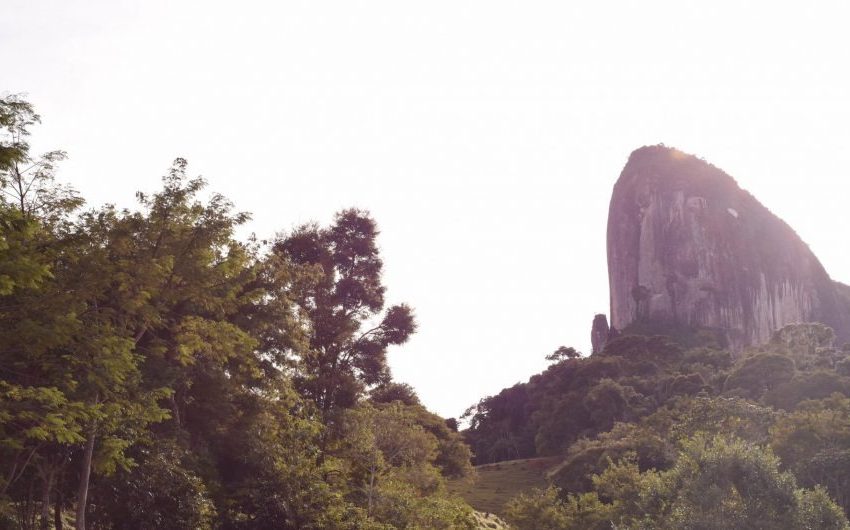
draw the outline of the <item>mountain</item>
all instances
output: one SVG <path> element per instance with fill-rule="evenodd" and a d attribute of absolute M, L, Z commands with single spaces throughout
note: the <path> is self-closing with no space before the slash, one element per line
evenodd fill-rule
<path fill-rule="evenodd" d="M 833 327 L 839 340 L 850 341 L 850 287 L 832 280 L 811 250 L 785 222 L 778 218 L 723 171 L 696 157 L 665 146 L 647 146 L 633 151 L 615 186 L 610 203 L 607 233 L 611 334 L 645 322 L 715 329 L 724 337 L 730 348 L 737 351 L 746 346 L 766 342 L 774 331 L 788 323 L 818 321 Z"/>

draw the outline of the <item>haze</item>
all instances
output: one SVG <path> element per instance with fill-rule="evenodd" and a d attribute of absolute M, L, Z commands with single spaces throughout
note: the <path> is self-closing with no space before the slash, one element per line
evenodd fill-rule
<path fill-rule="evenodd" d="M 846 244 L 850 127 L 850 34 L 846 31 L 848 3 L 710 2 L 697 7 L 681 2 L 219 2 L 3 0 L 0 32 L 3 69 L 1 90 L 26 93 L 44 118 L 32 137 L 35 150 L 62 148 L 71 155 L 58 172 L 94 205 L 107 201 L 130 206 L 136 189 L 153 190 L 174 157 L 181 156 L 218 191 L 255 216 L 249 228 L 264 238 L 308 220 L 329 221 L 335 211 L 350 205 L 370 209 L 380 226 L 389 303 L 408 302 L 416 309 L 420 330 L 410 343 L 391 352 L 395 377 L 414 386 L 427 406 L 444 416 L 456 416 L 477 400 L 542 370 L 546 355 L 563 343 L 588 352 L 591 317 L 608 309 L 605 237 L 608 198 L 627 156 L 635 147 L 662 142 L 702 157 L 728 172 L 807 241 L 835 280 L 850 281 L 850 253 Z"/>

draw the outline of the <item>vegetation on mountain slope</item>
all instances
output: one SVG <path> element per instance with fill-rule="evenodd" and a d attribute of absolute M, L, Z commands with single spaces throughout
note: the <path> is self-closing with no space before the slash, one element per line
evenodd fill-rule
<path fill-rule="evenodd" d="M 778 330 L 769 344 L 748 350 L 737 359 L 714 345 L 685 348 L 663 336 L 626 335 L 610 342 L 603 352 L 587 358 L 561 360 L 541 374 L 482 401 L 471 412 L 470 429 L 464 432 L 479 457 L 495 459 L 517 453 L 523 456 L 564 455 L 549 475 L 553 487 L 517 497 L 500 511 L 519 528 L 601 528 L 614 522 L 618 528 L 723 528 L 758 528 L 757 521 L 772 517 L 780 528 L 845 527 L 845 512 L 850 509 L 845 491 L 850 472 L 844 461 L 850 390 L 850 350 L 834 347 L 832 330 L 820 324 L 795 324 Z M 695 516 L 699 512 L 711 513 L 710 506 L 693 506 L 700 495 L 728 511 L 704 520 Z M 621 497 L 631 491 L 642 499 L 657 490 L 654 507 Z M 756 466 L 765 478 L 742 479 L 746 465 Z M 707 459 L 717 463 L 719 476 L 709 477 Z M 769 514 L 752 510 L 769 502 L 776 503 Z M 797 512 L 778 513 L 795 498 Z M 680 498 L 690 486 L 695 489 L 691 500 Z M 806 517 L 824 517 L 815 527 Z M 609 481 L 630 479 L 613 487 Z M 745 484 L 757 484 L 758 488 L 742 489 Z M 719 488 L 712 498 L 710 484 Z"/>

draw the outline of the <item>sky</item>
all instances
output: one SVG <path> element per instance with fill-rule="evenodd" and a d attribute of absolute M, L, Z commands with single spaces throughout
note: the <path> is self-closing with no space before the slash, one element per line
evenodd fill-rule
<path fill-rule="evenodd" d="M 264 239 L 308 221 L 330 222 L 335 211 L 352 206 L 369 209 L 379 225 L 388 303 L 407 302 L 415 308 L 420 330 L 408 343 L 389 352 L 394 377 L 413 386 L 428 407 L 444 416 L 458 416 L 469 406 L 546 368 L 545 355 L 565 344 L 588 353 L 593 314 L 609 311 L 605 235 L 609 193 L 632 149 L 660 142 L 697 155 L 726 171 L 798 232 L 837 280 L 850 282 L 850 248 L 848 241 L 850 186 L 850 2 L 647 1 L 526 2 L 488 1 L 366 1 L 0 0 L 0 93 L 25 93 L 44 119 L 31 138 L 35 150 L 66 149 L 58 178 L 77 187 L 93 207 L 106 202 L 132 207 L 136 190 L 154 191 L 174 157 L 187 157 L 191 174 L 201 174 L 240 209 L 254 213 L 249 229 Z"/>

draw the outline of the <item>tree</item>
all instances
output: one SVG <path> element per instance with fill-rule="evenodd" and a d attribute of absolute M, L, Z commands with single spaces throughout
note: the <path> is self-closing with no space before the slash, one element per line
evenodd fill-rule
<path fill-rule="evenodd" d="M 391 403 L 394 401 L 399 401 L 409 406 L 421 404 L 419 398 L 415 391 L 410 385 L 403 383 L 388 382 L 377 387 L 371 390 L 370 395 L 370 400 L 375 403 Z"/>
<path fill-rule="evenodd" d="M 557 488 L 551 487 L 544 489 L 536 489 L 513 498 L 505 505 L 505 518 L 516 530 L 601 530 L 611 528 L 610 517 L 610 506 L 601 502 L 595 493 L 568 497 L 565 501 L 560 499 Z"/>
<path fill-rule="evenodd" d="M 612 379 L 604 378 L 594 385 L 582 401 L 589 416 L 599 430 L 607 431 L 611 429 L 617 421 L 634 421 L 637 415 L 635 410 L 641 407 L 642 396 L 631 387 L 622 385 Z"/>
<path fill-rule="evenodd" d="M 220 404 L 226 412 L 216 425 L 216 432 L 206 435 L 204 444 L 195 443 L 195 447 L 210 455 L 208 465 L 216 466 L 217 474 L 215 501 L 219 514 L 217 525 L 227 530 L 247 530 L 255 528 L 276 528 L 296 530 L 350 530 L 371 528 L 363 511 L 343 497 L 346 487 L 340 483 L 343 463 L 334 458 L 322 458 L 321 435 L 324 427 L 313 412 L 314 405 L 297 394 L 285 379 L 278 377 L 262 391 L 230 392 Z"/>
<path fill-rule="evenodd" d="M 583 355 L 572 347 L 561 346 L 553 352 L 544 358 L 549 361 L 554 361 L 558 362 L 563 360 L 580 358 Z"/>
<path fill-rule="evenodd" d="M 562 492 L 577 494 L 593 491 L 593 476 L 603 473 L 610 462 L 631 459 L 642 472 L 651 469 L 667 469 L 675 462 L 676 450 L 674 444 L 666 437 L 664 432 L 659 432 L 650 424 L 634 424 L 618 423 L 611 431 L 601 434 L 594 439 L 582 439 L 571 445 L 567 452 L 565 460 L 550 472 L 551 480 Z"/>
<path fill-rule="evenodd" d="M 770 430 L 779 415 L 769 407 L 760 406 L 739 398 L 702 397 L 682 398 L 635 423 L 617 423 L 610 431 L 602 433 L 591 439 L 580 439 L 569 447 L 564 461 L 549 473 L 553 483 L 565 493 L 581 493 L 593 491 L 593 476 L 603 473 L 610 463 L 625 460 L 636 464 L 641 472 L 652 470 L 665 471 L 674 465 L 682 442 L 697 436 L 711 437 L 718 435 L 734 436 L 750 442 L 763 445 L 770 440 Z"/>
<path fill-rule="evenodd" d="M 54 163 L 65 155 L 56 151 L 38 158 L 31 157 L 26 139 L 29 126 L 40 121 L 29 104 L 15 97 L 0 100 L 0 119 L 5 133 L 0 144 L 0 189 L 3 193 L 4 248 L 16 251 L 15 266 L 6 259 L 0 295 L 4 295 L 0 344 L 8 368 L 0 384 L 3 392 L 0 417 L 10 426 L 1 444 L 11 453 L 11 468 L 2 490 L 23 477 L 32 463 L 39 472 L 29 476 L 30 483 L 41 482 L 41 527 L 47 527 L 50 495 L 56 477 L 77 451 L 81 449 L 77 528 L 84 528 L 89 475 L 95 456 L 95 446 L 98 435 L 102 438 L 96 464 L 110 470 L 123 459 L 123 450 L 145 425 L 162 417 L 156 402 L 161 393 L 139 391 L 138 357 L 133 353 L 129 319 L 111 309 L 106 283 L 111 280 L 109 262 L 101 259 L 107 242 L 84 230 L 70 217 L 83 202 L 71 188 L 57 184 L 53 177 Z"/>
<path fill-rule="evenodd" d="M 771 446 L 782 461 L 783 468 L 790 470 L 805 487 L 823 486 L 846 512 L 850 512 L 850 453 L 850 399 L 840 394 L 834 394 L 826 399 L 805 401 L 792 413 L 779 419 L 771 430 Z"/>
<path fill-rule="evenodd" d="M 110 207 L 85 213 L 72 223 L 42 223 L 44 213 L 32 218 L 50 238 L 40 242 L 49 277 L 33 288 L 16 291 L 4 302 L 17 310 L 6 314 L 0 342 L 15 371 L 4 378 L 12 410 L 39 411 L 50 429 L 38 428 L 37 417 L 28 411 L 30 429 L 13 429 L 19 440 L 13 450 L 25 463 L 36 462 L 43 469 L 50 461 L 61 467 L 71 459 L 80 466 L 76 525 L 84 529 L 91 469 L 104 475 L 133 464 L 125 452 L 139 440 L 150 435 L 147 426 L 171 416 L 178 433 L 184 426 L 188 404 L 199 407 L 209 403 L 193 392 L 194 382 L 204 377 L 240 386 L 262 378 L 253 349 L 258 342 L 234 322 L 241 309 L 263 295 L 248 285 L 256 279 L 250 250 L 232 239 L 233 228 L 247 217 L 231 213 L 229 202 L 214 194 L 207 205 L 194 200 L 204 182 L 185 177 L 185 161 L 179 160 L 164 181 L 163 191 L 150 197 L 140 194 L 142 212 L 118 211 Z M 55 472 L 43 472 L 46 491 Z"/>
<path fill-rule="evenodd" d="M 131 469 L 123 469 L 111 476 L 102 477 L 95 481 L 93 492 L 97 502 L 90 517 L 95 526 L 108 528 L 120 525 L 125 528 L 189 528 L 201 530 L 210 530 L 215 514 L 215 509 L 203 480 L 183 462 L 192 458 L 178 443 L 164 442 L 136 448 L 132 453 L 136 466 Z"/>
<path fill-rule="evenodd" d="M 468 468 L 459 471 L 439 437 L 428 429 L 434 429 L 450 440 L 457 440 L 442 423 L 436 422 L 418 405 L 406 405 L 398 400 L 388 404 L 373 405 L 365 403 L 344 412 L 344 435 L 334 453 L 350 466 L 347 482 L 351 489 L 350 498 L 364 509 L 369 518 L 394 528 L 474 528 L 471 511 L 463 503 L 446 495 L 444 475 L 467 474 Z M 468 465 L 470 455 L 468 449 L 461 455 Z"/>
<path fill-rule="evenodd" d="M 836 337 L 833 329 L 821 323 L 798 323 L 789 324 L 774 332 L 770 341 L 773 346 L 784 348 L 788 351 L 802 355 L 815 355 L 821 350 L 833 347 Z"/>
<path fill-rule="evenodd" d="M 794 361 L 786 355 L 775 353 L 758 353 L 741 360 L 730 374 L 724 386 L 724 390 L 735 390 L 747 397 L 758 399 L 768 391 L 786 382 L 790 381 L 795 372 Z"/>
<path fill-rule="evenodd" d="M 296 350 L 299 388 L 315 401 L 327 422 L 335 409 L 352 407 L 364 388 L 390 381 L 385 355 L 389 346 L 403 344 L 417 328 L 412 311 L 407 305 L 395 305 L 383 312 L 385 287 L 381 283 L 382 264 L 376 243 L 378 232 L 374 221 L 367 212 L 351 209 L 338 213 L 331 227 L 321 228 L 316 225 L 306 225 L 278 239 L 272 248 L 282 262 L 302 271 L 309 280 L 292 286 L 292 297 L 309 329 L 307 343 L 301 351 Z"/>
<path fill-rule="evenodd" d="M 68 186 L 57 184 L 54 178 L 55 164 L 67 157 L 63 151 L 52 151 L 35 158 L 31 154 L 27 138 L 30 134 L 29 127 L 40 122 L 40 116 L 36 114 L 32 105 L 16 95 L 0 98 L 0 190 L 5 201 L 12 205 L 25 218 L 39 217 L 42 222 L 54 223 L 63 219 L 66 213 L 80 207 L 83 202 L 74 189 Z"/>

